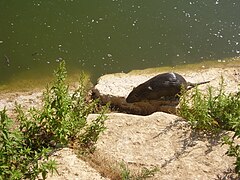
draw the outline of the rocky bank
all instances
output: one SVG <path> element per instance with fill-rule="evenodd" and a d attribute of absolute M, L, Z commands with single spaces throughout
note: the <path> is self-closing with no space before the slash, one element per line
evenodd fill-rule
<path fill-rule="evenodd" d="M 223 147 L 220 140 L 222 135 L 230 132 L 223 132 L 218 136 L 211 136 L 194 132 L 189 126 L 187 121 L 175 115 L 163 112 L 159 109 L 151 105 L 138 107 L 134 107 L 126 103 L 125 99 L 132 88 L 162 71 L 147 73 L 144 71 L 136 71 L 138 72 L 125 74 L 123 73 L 106 75 L 101 77 L 95 87 L 97 94 L 104 103 L 110 102 L 124 112 L 131 113 L 131 109 L 137 114 L 142 111 L 146 112 L 147 116 L 136 115 L 117 112 L 109 113 L 106 123 L 107 129 L 100 137 L 97 146 L 96 152 L 94 156 L 95 160 L 99 159 L 97 164 L 89 166 L 91 163 L 78 159 L 72 150 L 68 148 L 64 148 L 54 153 L 51 158 L 55 159 L 59 165 L 58 168 L 58 173 L 48 177 L 48 180 L 55 179 L 79 179 L 83 180 L 102 179 L 108 179 L 113 177 L 108 174 L 106 168 L 119 168 L 120 163 L 124 163 L 132 173 L 140 172 L 144 168 L 150 168 L 157 167 L 159 170 L 149 179 L 174 179 L 178 180 L 207 179 L 237 179 L 237 175 L 233 173 L 234 165 L 234 159 L 225 155 L 228 148 L 225 144 Z M 240 79 L 240 67 L 235 64 L 234 67 L 229 66 L 216 68 L 202 68 L 193 71 L 189 70 L 180 70 L 174 72 L 178 72 L 191 82 L 197 82 L 209 80 L 211 81 L 209 85 L 215 88 L 218 88 L 221 77 L 224 77 L 227 92 L 237 92 Z M 0 94 L 0 109 L 6 106 L 9 112 L 11 112 L 16 101 L 22 104 L 26 107 L 41 105 L 41 92 L 18 92 Z M 203 92 L 209 86 L 204 85 L 199 87 Z M 88 117 L 89 121 L 97 115 L 92 114 Z"/>

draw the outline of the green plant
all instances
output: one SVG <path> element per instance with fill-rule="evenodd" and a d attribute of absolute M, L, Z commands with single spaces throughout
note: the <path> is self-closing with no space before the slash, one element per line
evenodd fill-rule
<path fill-rule="evenodd" d="M 236 143 L 234 139 L 235 139 L 235 138 L 227 136 L 224 136 L 222 140 L 223 140 L 223 144 L 225 144 L 229 145 L 229 148 L 227 152 L 226 153 L 227 155 L 231 157 L 235 157 L 236 159 L 235 164 L 234 162 L 235 166 L 235 172 L 239 174 L 240 176 L 240 145 L 237 143 Z M 238 137 L 236 138 L 239 138 L 239 134 Z"/>
<path fill-rule="evenodd" d="M 239 94 L 229 94 L 225 93 L 224 88 L 223 78 L 220 84 L 220 88 L 216 91 L 216 95 L 213 95 L 213 91 L 212 87 L 209 87 L 206 94 L 204 94 L 197 88 L 191 92 L 186 92 L 182 95 L 180 103 L 180 108 L 178 114 L 189 121 L 193 128 L 202 130 L 213 131 L 217 131 L 223 129 L 227 130 L 231 130 L 236 129 L 236 126 L 239 126 L 238 121 L 239 123 L 240 111 L 239 112 L 240 107 Z"/>
<path fill-rule="evenodd" d="M 48 87 L 44 93 L 43 103 L 44 102 L 43 108 L 39 110 L 34 108 L 30 110 L 30 114 L 24 114 L 22 108 L 19 106 L 17 106 L 16 110 L 18 114 L 18 118 L 21 123 L 20 128 L 25 134 L 25 136 L 28 136 L 29 141 L 26 143 L 37 148 L 42 146 L 47 147 L 50 145 L 54 147 L 59 146 L 65 145 L 69 143 L 69 141 L 81 141 L 81 144 L 85 143 L 86 147 L 90 148 L 89 141 L 83 141 L 83 139 L 92 139 L 91 146 L 95 143 L 100 132 L 104 131 L 104 122 L 106 118 L 104 114 L 106 108 L 100 113 L 99 117 L 92 121 L 90 125 L 87 122 L 87 116 L 95 110 L 98 103 L 98 101 L 94 100 L 90 102 L 85 99 L 87 91 L 84 87 L 84 78 L 83 73 L 80 79 L 79 87 L 75 91 L 71 92 L 65 82 L 66 76 L 66 71 L 65 64 L 63 61 L 55 72 L 55 80 L 50 88 Z"/>
<path fill-rule="evenodd" d="M 125 163 L 123 162 L 121 162 L 120 165 L 121 172 L 121 176 L 122 180 L 130 180 L 131 178 L 131 173 L 129 169 Z"/>
<path fill-rule="evenodd" d="M 6 114 L 6 109 L 0 111 L 0 133 L 1 131 L 0 138 L 0 179 L 35 179 L 40 173 L 45 180 L 46 175 L 49 171 L 53 172 L 57 166 L 54 161 L 47 161 L 48 154 L 50 149 L 44 148 L 39 149 L 36 152 L 33 147 L 26 146 L 25 142 L 26 138 L 21 131 L 17 130 L 11 130 L 12 125 L 12 121 Z"/>
<path fill-rule="evenodd" d="M 208 100 L 212 97 L 210 96 L 208 97 L 204 95 L 196 88 L 195 89 L 192 95 L 190 92 L 185 92 L 182 96 L 180 102 L 180 108 L 178 112 L 182 117 L 188 120 L 193 128 L 197 129 L 208 130 L 208 131 L 218 127 L 218 125 L 215 120 L 209 113 L 209 106 L 210 104 Z M 210 95 L 211 93 L 211 89 L 209 89 Z"/>
<path fill-rule="evenodd" d="M 80 153 L 82 154 L 89 153 L 93 153 L 95 149 L 95 146 L 94 146 L 97 141 L 99 136 L 101 132 L 103 132 L 106 128 L 104 124 L 105 121 L 107 117 L 106 117 L 105 113 L 108 108 L 107 107 L 109 106 L 106 106 L 97 118 L 98 119 L 96 119 L 86 126 L 85 127 L 83 132 L 79 134 L 78 139 L 79 146 L 81 150 Z"/>
<path fill-rule="evenodd" d="M 159 171 L 159 168 L 158 167 L 154 167 L 150 169 L 145 167 L 143 167 L 139 173 L 133 174 L 131 172 L 127 165 L 123 162 L 120 163 L 121 175 L 121 179 L 124 180 L 142 180 L 153 177 L 155 174 L 155 173 Z"/>
<path fill-rule="evenodd" d="M 158 167 L 154 167 L 150 169 L 143 167 L 145 168 L 142 168 L 141 172 L 137 179 L 137 180 L 141 180 L 152 177 L 156 174 L 155 173 L 159 171 L 159 168 Z"/>
<path fill-rule="evenodd" d="M 76 148 L 80 148 L 81 152 L 94 152 L 94 145 L 96 142 L 100 133 L 105 129 L 104 123 L 106 119 L 105 112 L 106 112 L 106 108 L 100 111 L 100 115 L 89 123 L 87 121 L 87 116 L 97 109 L 98 100 L 86 101 L 85 76 L 81 75 L 79 86 L 75 91 L 70 91 L 68 86 L 65 81 L 67 73 L 64 60 L 59 64 L 59 68 L 54 73 L 55 79 L 50 87 L 48 86 L 43 94 L 43 106 L 39 108 L 31 108 L 27 111 L 24 110 L 20 104 L 16 104 L 15 110 L 17 115 L 16 122 L 19 122 L 19 127 L 14 130 L 10 130 L 11 120 L 7 117 L 5 108 L 1 113 L 1 122 L 0 129 L 2 133 L 0 135 L 0 179 L 20 179 L 24 178 L 35 179 L 40 173 L 45 180 L 47 174 L 49 171 L 53 172 L 57 166 L 54 161 L 49 161 L 48 157 L 53 148 L 66 146 L 70 143 L 81 144 Z"/>
<path fill-rule="evenodd" d="M 235 167 L 236 172 L 240 175 L 240 146 L 235 139 L 240 139 L 240 92 L 234 93 L 235 94 L 230 93 L 226 93 L 224 89 L 224 83 L 223 78 L 220 84 L 220 88 L 216 91 L 216 95 L 213 95 L 213 91 L 211 87 L 209 87 L 207 92 L 205 95 L 196 88 L 193 92 L 185 92 L 181 98 L 180 105 L 180 109 L 178 113 L 184 118 L 188 120 L 193 128 L 200 130 L 217 133 L 223 130 L 229 130 L 234 131 L 234 136 L 230 137 L 223 137 L 223 143 L 229 145 L 229 148 L 226 154 L 229 156 L 232 156 L 236 158 Z"/>

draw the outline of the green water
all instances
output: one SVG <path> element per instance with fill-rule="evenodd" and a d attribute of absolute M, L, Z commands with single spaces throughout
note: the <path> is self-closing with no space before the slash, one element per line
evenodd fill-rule
<path fill-rule="evenodd" d="M 0 0 L 0 84 L 4 84 L 20 76 L 27 79 L 31 76 L 41 78 L 50 74 L 59 61 L 66 60 L 69 70 L 83 70 L 91 74 L 94 81 L 103 74 L 115 72 L 127 72 L 133 69 L 139 69 L 162 66 L 174 66 L 180 64 L 201 62 L 206 59 L 215 61 L 219 59 L 240 56 L 240 0 L 234 0 L 152 0 L 148 1 L 138 0 L 67 0 Z"/>

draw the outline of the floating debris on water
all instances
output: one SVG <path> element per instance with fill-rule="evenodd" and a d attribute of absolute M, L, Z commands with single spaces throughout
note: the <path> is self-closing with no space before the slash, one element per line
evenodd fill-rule
<path fill-rule="evenodd" d="M 33 54 L 32 52 L 32 56 L 38 55 L 38 52 L 34 52 Z"/>
<path fill-rule="evenodd" d="M 10 60 L 8 56 L 6 55 L 4 55 L 5 60 L 5 64 L 8 66 L 10 66 Z"/>
<path fill-rule="evenodd" d="M 56 62 L 59 62 L 63 60 L 63 59 L 64 58 L 60 57 L 56 59 Z"/>

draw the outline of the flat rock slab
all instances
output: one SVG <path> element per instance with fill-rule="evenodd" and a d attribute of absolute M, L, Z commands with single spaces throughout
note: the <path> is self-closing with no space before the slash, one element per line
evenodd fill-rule
<path fill-rule="evenodd" d="M 226 145 L 221 145 L 220 137 L 215 137 L 201 136 L 193 132 L 188 125 L 188 123 L 176 116 L 161 112 L 157 112 L 149 116 L 145 116 L 129 115 L 118 113 L 109 114 L 106 123 L 107 129 L 97 143 L 97 151 L 104 156 L 110 158 L 119 163 L 123 161 L 134 171 L 139 171 L 144 167 L 148 168 L 159 167 L 160 171 L 155 174 L 156 175 L 150 179 L 159 179 L 163 180 L 176 179 L 209 179 L 228 178 L 234 176 L 231 169 L 233 168 L 234 159 L 227 156 L 225 154 L 228 148 Z M 97 115 L 90 115 L 88 120 L 95 118 Z"/>
<path fill-rule="evenodd" d="M 143 72 L 139 71 L 137 74 L 129 73 L 128 74 L 122 73 L 110 74 L 102 76 L 98 79 L 98 82 L 95 86 L 93 90 L 95 97 L 99 97 L 103 104 L 110 103 L 115 109 L 119 111 L 133 114 L 148 115 L 154 112 L 161 111 L 171 113 L 175 115 L 178 102 L 174 101 L 152 101 L 136 103 L 127 103 L 126 98 L 133 88 L 146 81 L 154 76 L 164 72 L 160 72 L 149 74 L 145 74 L 143 69 Z M 202 69 L 195 72 L 191 71 L 181 72 L 176 72 L 183 76 L 186 80 L 193 83 L 207 81 L 212 81 L 208 84 L 199 86 L 199 90 L 206 90 L 210 86 L 217 89 L 221 81 L 221 77 L 223 77 L 225 84 L 225 88 L 227 92 L 235 92 L 238 90 L 238 86 L 240 79 L 240 67 L 229 67 L 225 69 L 221 68 Z"/>
<path fill-rule="evenodd" d="M 107 178 L 102 177 L 96 170 L 92 168 L 84 161 L 79 159 L 72 149 L 68 148 L 64 148 L 58 151 L 57 151 L 52 155 L 50 159 L 54 159 L 57 163 L 58 164 L 57 169 L 58 173 L 54 173 L 53 175 L 49 174 L 47 180 L 107 180 Z"/>

